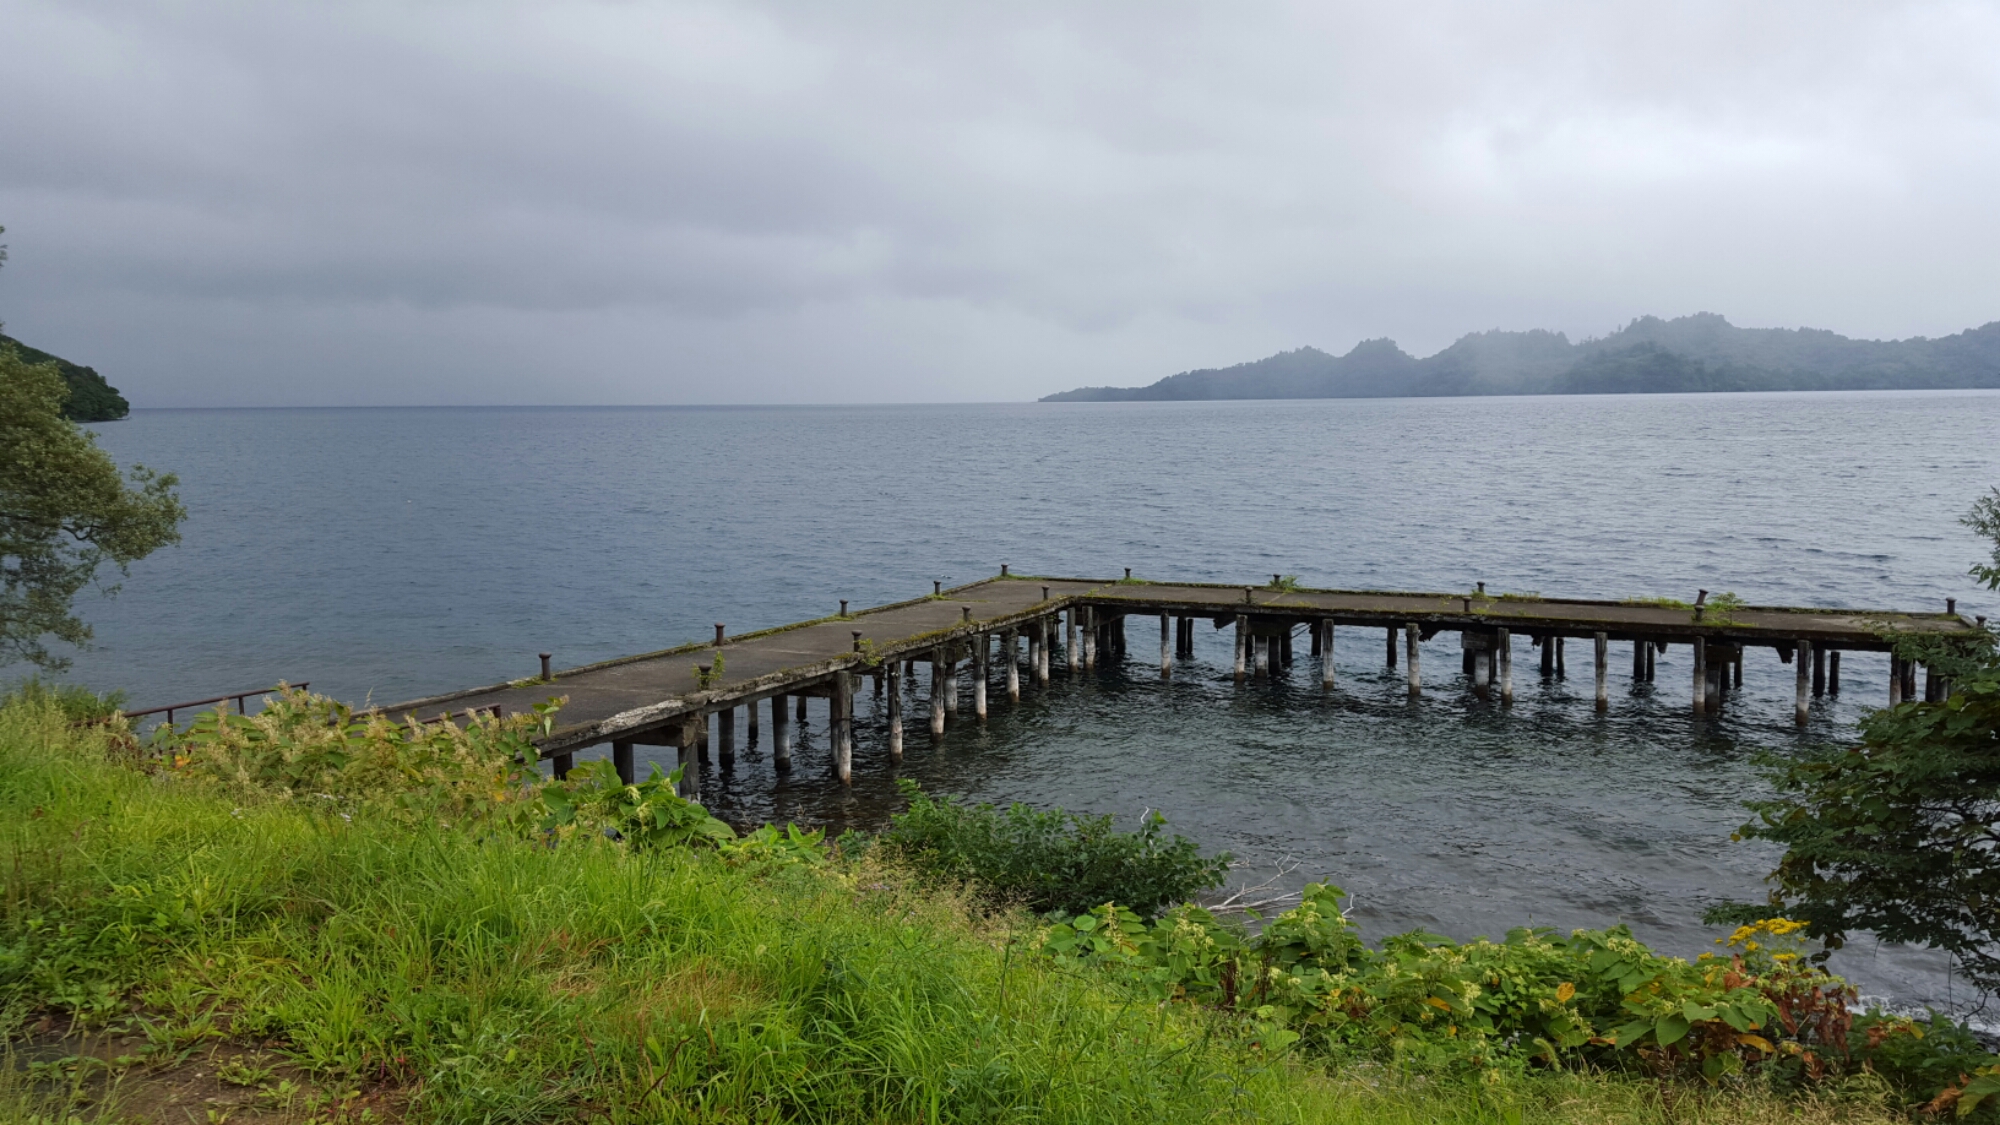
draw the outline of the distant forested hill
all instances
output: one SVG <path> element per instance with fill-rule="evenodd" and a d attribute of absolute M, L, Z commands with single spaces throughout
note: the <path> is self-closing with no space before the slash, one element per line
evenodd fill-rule
<path fill-rule="evenodd" d="M 1743 329 L 1716 314 L 1702 313 L 1670 320 L 1646 316 L 1603 338 L 1572 343 L 1563 333 L 1491 331 L 1466 335 L 1436 355 L 1417 360 L 1388 339 L 1367 340 L 1340 357 L 1309 347 L 1226 368 L 1187 371 L 1138 388 L 1089 387 L 1048 396 L 1041 401 L 1104 401 L 1683 392 L 1699 391 L 2000 388 L 2000 321 L 1939 339 L 1915 338 L 1899 341 L 1856 340 L 1818 329 Z"/>
<path fill-rule="evenodd" d="M 94 422 L 124 419 L 129 413 L 129 404 L 117 390 L 92 368 L 78 365 L 0 334 L 0 347 L 13 344 L 25 360 L 33 364 L 55 362 L 68 387 L 69 395 L 65 405 L 65 414 L 73 421 Z"/>

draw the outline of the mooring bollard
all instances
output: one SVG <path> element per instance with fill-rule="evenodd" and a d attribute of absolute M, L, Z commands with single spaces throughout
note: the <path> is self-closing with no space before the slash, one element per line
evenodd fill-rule
<path fill-rule="evenodd" d="M 723 623 L 716 623 L 714 627 L 715 631 L 715 637 L 714 644 L 719 646 L 725 643 L 725 627 Z"/>

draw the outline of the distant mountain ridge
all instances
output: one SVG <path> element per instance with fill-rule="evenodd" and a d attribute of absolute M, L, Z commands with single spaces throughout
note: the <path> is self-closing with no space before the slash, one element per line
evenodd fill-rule
<path fill-rule="evenodd" d="M 1706 391 L 2000 388 L 2000 320 L 1947 337 L 1888 341 L 1854 340 L 1823 329 L 1741 329 L 1714 312 L 1669 319 L 1642 317 L 1606 337 L 1572 343 L 1564 333 L 1543 330 L 1471 332 L 1433 356 L 1417 360 L 1388 339 L 1365 340 L 1340 357 L 1309 346 L 1226 368 L 1187 371 L 1135 388 L 1088 387 L 1046 396 L 1041 401 L 1133 401 L 1688 392 Z"/>

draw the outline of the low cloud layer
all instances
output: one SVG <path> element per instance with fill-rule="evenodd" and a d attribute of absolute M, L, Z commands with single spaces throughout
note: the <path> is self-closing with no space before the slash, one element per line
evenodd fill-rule
<path fill-rule="evenodd" d="M 1819 326 L 1858 336 L 1940 335 L 2000 317 L 1993 199 L 2000 184 L 2000 11 L 1988 4 L 1139 4 L 959 6 L 920 4 L 181 4 L 0 0 L 10 59 L 0 70 L 0 217 L 13 258 L 0 275 L 0 315 L 11 334 L 101 369 L 139 405 L 1019 400 L 1080 384 L 1135 383 L 1305 344 L 1340 351 L 1384 334 L 1423 355 L 1470 329 L 1545 327 L 1599 334 L 1636 315 L 1720 311 L 1742 325 Z"/>

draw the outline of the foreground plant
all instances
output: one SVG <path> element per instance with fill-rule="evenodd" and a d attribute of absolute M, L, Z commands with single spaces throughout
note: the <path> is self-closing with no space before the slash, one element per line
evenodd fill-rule
<path fill-rule="evenodd" d="M 1194 841 L 1165 833 L 1166 818 L 1155 812 L 1144 817 L 1137 832 L 1117 831 L 1113 817 L 1079 815 L 1062 810 L 1038 811 L 1018 803 L 1002 809 L 989 804 L 965 804 L 948 797 L 930 797 L 913 781 L 897 782 L 909 805 L 880 837 L 882 849 L 927 874 L 953 883 L 972 882 L 993 899 L 1021 905 L 1038 912 L 1080 912 L 1107 901 L 1119 901 L 1147 915 L 1221 884 L 1229 867 L 1229 855 L 1203 856 Z"/>
<path fill-rule="evenodd" d="M 1436 1072 L 1476 1074 L 1491 1082 L 1539 1068 L 1597 1068 L 1716 1083 L 1750 1073 L 1777 1087 L 1818 1087 L 1866 1071 L 1889 1083 L 1904 1103 L 1950 1105 L 1969 1115 L 2000 1089 L 1992 1058 L 1962 1029 L 1940 1018 L 1924 1023 L 1877 1012 L 1855 1014 L 1853 989 L 1803 956 L 1802 922 L 1772 917 L 1741 928 L 1724 940 L 1728 952 L 1688 961 L 1656 954 L 1621 927 L 1559 935 L 1547 929 L 1515 929 L 1503 940 L 1460 943 L 1422 932 L 1393 936 L 1371 950 L 1341 911 L 1338 887 L 1308 885 L 1298 907 L 1274 918 L 1255 936 L 1194 906 L 1179 907 L 1150 923 L 1131 911 L 1109 904 L 1049 927 L 1041 943 L 1055 957 L 1110 969 L 1151 999 L 1183 1001 L 1245 1016 L 1265 1051 L 1301 1050 L 1342 1060 L 1366 1060 Z"/>

